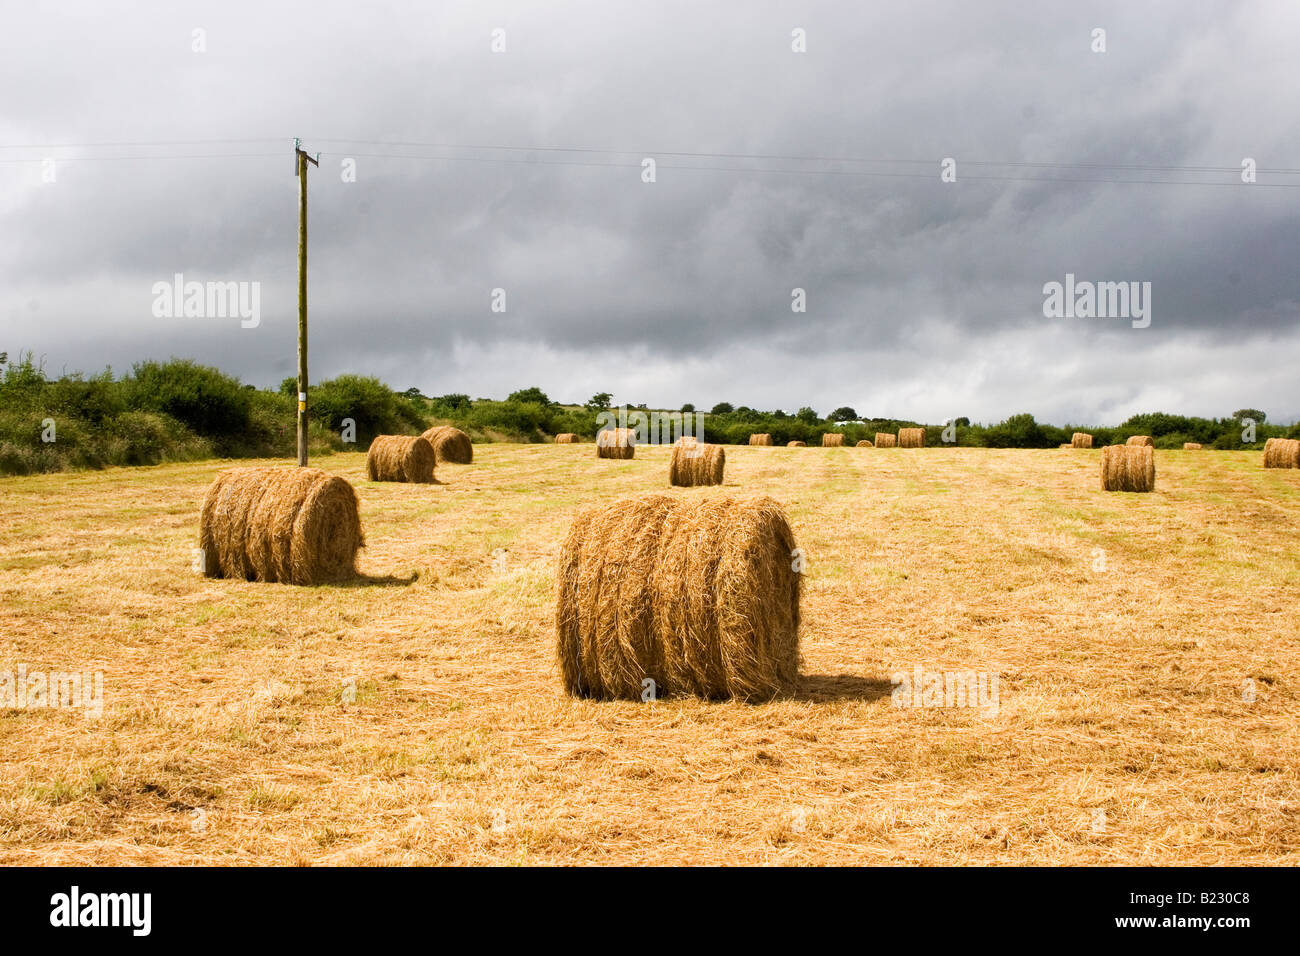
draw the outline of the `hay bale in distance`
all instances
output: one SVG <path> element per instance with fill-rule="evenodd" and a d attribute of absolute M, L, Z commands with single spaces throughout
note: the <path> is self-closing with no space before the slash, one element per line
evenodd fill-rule
<path fill-rule="evenodd" d="M 792 440 L 787 443 L 787 447 L 806 447 L 806 442 L 799 440 Z"/>
<path fill-rule="evenodd" d="M 672 486 L 689 487 L 722 484 L 725 470 L 725 450 L 721 445 L 700 443 L 692 439 L 683 438 L 674 444 L 670 460 L 669 479 Z"/>
<path fill-rule="evenodd" d="M 354 577 L 356 553 L 363 543 L 357 495 L 348 481 L 315 468 L 248 467 L 222 471 L 208 488 L 201 508 L 199 546 L 202 550 L 206 577 L 307 585 L 341 581 Z"/>
<path fill-rule="evenodd" d="M 1138 435 L 1128 437 L 1126 444 L 1129 446 L 1141 446 L 1154 447 L 1153 439 L 1150 436 Z"/>
<path fill-rule="evenodd" d="M 634 458 L 635 453 L 636 433 L 634 429 L 624 428 L 606 428 L 597 433 L 596 450 L 598 458 L 625 460 Z"/>
<path fill-rule="evenodd" d="M 1186 442 L 1182 445 L 1184 450 L 1202 450 L 1204 446 L 1200 443 L 1190 442 Z"/>
<path fill-rule="evenodd" d="M 1281 438 L 1272 438 L 1267 440 L 1264 455 L 1264 468 L 1300 468 L 1300 440 Z"/>
<path fill-rule="evenodd" d="M 896 447 L 897 443 L 897 437 L 891 433 L 876 433 L 875 437 L 874 446 L 878 448 Z"/>
<path fill-rule="evenodd" d="M 922 448 L 925 444 L 925 432 L 924 428 L 900 428 L 898 434 L 898 447 L 907 448 Z"/>
<path fill-rule="evenodd" d="M 1101 483 L 1103 491 L 1150 492 L 1154 490 L 1155 478 L 1154 449 L 1148 445 L 1126 445 L 1105 446 L 1102 450 L 1101 473 Z"/>
<path fill-rule="evenodd" d="M 770 497 L 682 499 L 664 495 L 651 495 L 588 508 L 575 519 L 560 553 L 556 610 L 557 649 L 565 690 L 573 696 L 640 700 L 646 677 L 654 681 L 658 695 L 691 694 L 706 698 L 764 699 L 791 687 L 797 676 L 801 577 L 791 566 L 796 541 L 781 506 Z"/>
<path fill-rule="evenodd" d="M 452 426 L 435 426 L 425 431 L 421 437 L 425 438 L 434 448 L 437 463 L 470 464 L 473 460 L 473 443 L 465 432 Z"/>
<path fill-rule="evenodd" d="M 432 445 L 424 437 L 392 436 L 377 436 L 371 443 L 367 456 L 367 473 L 370 480 L 418 483 L 433 483 L 435 479 L 436 456 Z"/>
<path fill-rule="evenodd" d="M 870 448 L 874 447 L 873 442 L 863 439 L 865 440 L 860 440 L 856 443 L 856 447 L 863 448 Z"/>
<path fill-rule="evenodd" d="M 822 437 L 822 447 L 842 447 L 844 443 L 844 437 L 842 433 L 825 433 Z"/>
<path fill-rule="evenodd" d="M 555 435 L 554 443 L 559 444 L 577 443 L 581 440 L 578 435 L 574 433 L 559 433 Z"/>
<path fill-rule="evenodd" d="M 1072 436 L 1071 442 L 1069 447 L 1089 449 L 1093 448 L 1093 437 L 1090 433 L 1076 432 Z"/>
<path fill-rule="evenodd" d="M 767 433 L 750 434 L 748 444 L 751 446 L 773 446 L 773 441 L 771 435 Z"/>

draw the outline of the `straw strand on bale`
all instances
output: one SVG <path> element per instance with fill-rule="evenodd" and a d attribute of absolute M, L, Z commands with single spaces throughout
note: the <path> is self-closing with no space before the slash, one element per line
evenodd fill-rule
<path fill-rule="evenodd" d="M 897 439 L 895 435 L 891 433 L 876 433 L 874 447 L 881 448 L 896 447 Z"/>
<path fill-rule="evenodd" d="M 625 460 L 635 458 L 636 433 L 634 429 L 624 428 L 606 428 L 598 432 L 596 444 L 597 458 Z"/>
<path fill-rule="evenodd" d="M 844 443 L 844 437 L 842 433 L 825 433 L 822 437 L 822 447 L 842 447 Z"/>
<path fill-rule="evenodd" d="M 1153 439 L 1149 436 L 1141 435 L 1135 435 L 1129 437 L 1125 444 L 1129 446 L 1141 446 L 1154 447 Z"/>
<path fill-rule="evenodd" d="M 232 469 L 219 474 L 207 491 L 201 508 L 199 546 L 202 550 L 204 573 L 209 577 L 309 585 L 345 580 L 355 576 L 356 551 L 364 545 L 355 490 L 346 480 L 317 469 L 256 467 Z"/>
<path fill-rule="evenodd" d="M 559 444 L 578 443 L 580 439 L 578 435 L 574 433 L 559 433 L 555 435 L 554 443 Z"/>
<path fill-rule="evenodd" d="M 1147 445 L 1113 445 L 1102 448 L 1101 483 L 1103 491 L 1150 492 L 1154 490 L 1155 478 L 1154 449 Z"/>
<path fill-rule="evenodd" d="M 751 446 L 773 446 L 773 441 L 771 435 L 767 433 L 756 433 L 749 436 L 748 444 Z"/>
<path fill-rule="evenodd" d="M 864 439 L 860 440 L 856 443 L 856 447 L 863 448 L 869 448 L 874 447 L 873 443 L 870 441 Z"/>
<path fill-rule="evenodd" d="M 418 483 L 434 483 L 436 458 L 433 446 L 424 437 L 390 436 L 377 436 L 371 443 L 367 456 L 367 473 L 370 480 Z"/>
<path fill-rule="evenodd" d="M 649 678 L 659 695 L 692 694 L 706 698 L 765 699 L 790 688 L 797 677 L 800 576 L 793 568 L 794 536 L 780 506 L 770 498 L 713 497 L 695 501 L 653 494 L 586 509 L 574 521 L 560 554 L 556 611 L 557 649 L 566 691 L 575 696 L 641 700 Z"/>
<path fill-rule="evenodd" d="M 900 428 L 898 434 L 898 447 L 907 448 L 919 448 L 924 447 L 925 441 L 925 432 L 924 428 Z"/>
<path fill-rule="evenodd" d="M 669 478 L 672 486 L 689 487 L 722 484 L 725 470 L 725 451 L 720 445 L 699 443 L 694 440 L 681 439 L 673 447 L 670 461 Z"/>
<path fill-rule="evenodd" d="M 452 426 L 435 426 L 425 431 L 422 435 L 434 448 L 437 463 L 471 464 L 473 460 L 473 443 L 465 432 Z"/>
<path fill-rule="evenodd" d="M 1090 433 L 1076 432 L 1072 434 L 1071 447 L 1075 448 L 1088 449 L 1093 448 L 1093 437 Z"/>
<path fill-rule="evenodd" d="M 1267 440 L 1264 452 L 1264 468 L 1300 468 L 1300 440 L 1281 438 L 1272 438 Z"/>

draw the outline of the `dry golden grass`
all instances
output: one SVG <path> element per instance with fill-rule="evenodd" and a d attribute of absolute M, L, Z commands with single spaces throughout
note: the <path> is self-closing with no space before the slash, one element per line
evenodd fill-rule
<path fill-rule="evenodd" d="M 582 505 L 663 489 L 670 448 L 644 447 L 619 467 L 541 445 L 479 445 L 473 467 L 447 466 L 442 485 L 366 484 L 362 453 L 320 458 L 312 463 L 352 481 L 361 494 L 364 586 L 308 588 L 207 579 L 191 570 L 201 500 L 217 462 L 0 480 L 0 669 L 103 669 L 106 707 L 100 720 L 60 710 L 0 711 L 0 861 L 13 864 L 566 863 L 1294 864 L 1300 861 L 1300 707 L 1294 605 L 1300 572 L 1293 532 L 1300 519 L 1300 472 L 1261 468 L 1259 453 L 1156 451 L 1161 482 L 1152 494 L 1101 493 L 1096 484 L 1100 453 L 932 448 L 894 457 L 731 447 L 723 487 L 666 491 L 684 498 L 765 492 L 784 505 L 806 559 L 799 692 L 761 705 L 684 699 L 602 703 L 565 696 L 555 659 L 554 576 L 560 543 Z M 892 708 L 889 675 L 918 666 L 1000 674 L 999 711 Z"/>

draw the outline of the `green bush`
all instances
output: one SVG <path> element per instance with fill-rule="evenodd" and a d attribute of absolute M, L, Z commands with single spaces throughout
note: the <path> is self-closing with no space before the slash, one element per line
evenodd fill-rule
<path fill-rule="evenodd" d="M 135 365 L 132 378 L 125 382 L 130 409 L 166 414 L 198 435 L 212 439 L 218 451 L 224 452 L 227 446 L 233 446 L 248 429 L 251 417 L 251 400 L 249 394 L 237 379 L 227 376 L 216 369 L 200 365 L 188 360 L 173 359 L 165 363 L 145 362 Z"/>

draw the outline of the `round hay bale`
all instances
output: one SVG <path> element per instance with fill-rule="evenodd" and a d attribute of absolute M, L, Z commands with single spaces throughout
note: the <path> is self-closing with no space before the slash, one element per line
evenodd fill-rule
<path fill-rule="evenodd" d="M 1084 448 L 1089 449 L 1093 447 L 1093 437 L 1090 433 L 1076 432 L 1072 435 L 1070 447 L 1077 448 Z"/>
<path fill-rule="evenodd" d="M 844 443 L 844 437 L 842 433 L 825 433 L 822 437 L 822 447 L 842 447 Z"/>
<path fill-rule="evenodd" d="M 720 445 L 699 443 L 692 439 L 682 438 L 674 445 L 671 456 L 669 473 L 670 485 L 688 487 L 722 484 L 725 470 L 725 450 Z"/>
<path fill-rule="evenodd" d="M 452 426 L 435 426 L 425 431 L 422 436 L 433 446 L 437 463 L 471 464 L 473 460 L 473 443 L 465 432 Z"/>
<path fill-rule="evenodd" d="M 308 585 L 346 580 L 355 576 L 356 551 L 364 545 L 356 493 L 345 479 L 311 468 L 250 467 L 223 471 L 207 490 L 201 509 L 199 545 L 203 552 L 204 572 L 208 577 Z"/>
<path fill-rule="evenodd" d="M 1154 490 L 1155 478 L 1154 449 L 1147 445 L 1104 446 L 1101 464 L 1101 482 L 1103 491 L 1150 492 Z"/>
<path fill-rule="evenodd" d="M 787 447 L 806 447 L 806 442 L 798 440 L 792 440 L 787 443 Z"/>
<path fill-rule="evenodd" d="M 1267 440 L 1264 452 L 1264 468 L 1300 468 L 1300 440 L 1281 438 L 1272 438 Z"/>
<path fill-rule="evenodd" d="M 372 442 L 368 451 L 366 464 L 368 477 L 372 481 L 386 481 L 420 483 L 434 483 L 436 458 L 433 446 L 424 437 L 390 436 L 377 436 Z"/>
<path fill-rule="evenodd" d="M 597 433 L 596 450 L 598 458 L 625 460 L 634 458 L 636 441 L 636 433 L 634 429 L 624 428 L 606 428 Z"/>
<path fill-rule="evenodd" d="M 770 446 L 774 445 L 771 435 L 767 433 L 756 433 L 749 436 L 748 444 L 751 446 Z"/>
<path fill-rule="evenodd" d="M 856 443 L 856 447 L 863 448 L 870 448 L 874 447 L 873 442 L 863 439 L 865 440 L 860 440 Z"/>
<path fill-rule="evenodd" d="M 891 433 L 876 433 L 875 437 L 874 446 L 878 448 L 896 447 L 897 439 L 895 435 Z"/>
<path fill-rule="evenodd" d="M 898 446 L 905 448 L 922 448 L 925 444 L 925 432 L 924 428 L 900 428 L 898 434 Z"/>
<path fill-rule="evenodd" d="M 1125 444 L 1129 446 L 1141 446 L 1154 447 L 1153 439 L 1149 436 L 1141 435 L 1135 435 L 1129 437 Z"/>
<path fill-rule="evenodd" d="M 644 679 L 654 680 L 658 695 L 691 694 L 706 698 L 764 699 L 791 688 L 797 676 L 801 575 L 793 571 L 794 536 L 781 506 L 769 497 L 739 498 L 720 496 L 694 500 L 651 495 L 587 509 L 576 518 L 560 552 L 556 613 L 557 648 L 565 689 L 570 695 L 602 699 L 641 699 Z"/>
<path fill-rule="evenodd" d="M 1200 443 L 1190 442 L 1186 442 L 1182 445 L 1184 450 L 1202 450 L 1204 446 Z"/>
<path fill-rule="evenodd" d="M 559 433 L 555 435 L 554 443 L 558 444 L 579 443 L 580 439 L 576 433 Z"/>

